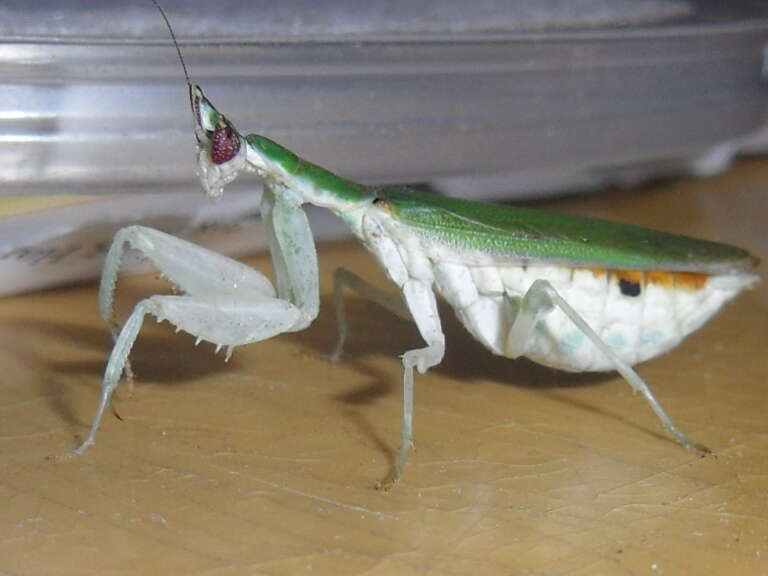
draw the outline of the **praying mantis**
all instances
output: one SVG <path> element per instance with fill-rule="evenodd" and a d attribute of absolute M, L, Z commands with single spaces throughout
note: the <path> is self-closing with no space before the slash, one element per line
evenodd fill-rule
<path fill-rule="evenodd" d="M 446 347 L 438 307 L 438 296 L 444 299 L 470 334 L 494 354 L 513 359 L 525 356 L 540 364 L 571 372 L 615 370 L 645 399 L 671 437 L 686 448 L 707 452 L 679 429 L 632 366 L 669 351 L 714 315 L 725 303 L 758 281 L 755 258 L 741 248 L 612 222 L 444 197 L 400 186 L 371 187 L 351 182 L 303 159 L 265 136 L 241 133 L 190 80 L 175 36 L 163 9 L 154 1 L 168 26 L 185 73 L 195 127 L 198 177 L 207 195 L 215 200 L 241 172 L 255 172 L 263 184 L 262 212 L 275 274 L 275 285 L 258 270 L 147 226 L 131 226 L 118 231 L 107 255 L 99 291 L 99 313 L 112 330 L 115 343 L 106 366 L 99 404 L 87 437 L 69 456 L 80 455 L 94 444 L 98 427 L 123 374 L 131 379 L 129 353 L 148 314 L 215 346 L 217 352 L 225 346 L 227 359 L 235 347 L 306 329 L 318 315 L 320 299 L 316 247 L 303 207 L 307 203 L 333 211 L 369 251 L 398 291 L 388 294 L 347 269 L 337 269 L 333 282 L 339 336 L 331 359 L 340 359 L 348 334 L 343 295 L 347 289 L 414 323 L 426 345 L 403 353 L 403 403 L 400 447 L 389 485 L 399 482 L 413 444 L 414 370 L 422 374 L 442 361 Z M 121 328 L 113 323 L 113 296 L 122 257 L 127 246 L 142 253 L 177 289 L 177 295 L 153 295 L 139 302 Z"/>

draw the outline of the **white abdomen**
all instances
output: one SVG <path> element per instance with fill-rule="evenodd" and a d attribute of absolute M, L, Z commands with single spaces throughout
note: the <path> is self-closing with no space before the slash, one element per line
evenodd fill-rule
<path fill-rule="evenodd" d="M 715 275 L 676 272 L 596 270 L 555 265 L 518 265 L 489 254 L 459 252 L 436 242 L 424 240 L 378 212 L 362 215 L 358 235 L 376 256 L 393 282 L 401 287 L 408 278 L 431 284 L 454 309 L 459 319 L 473 336 L 495 354 L 504 356 L 507 340 L 519 303 L 535 280 L 546 279 L 624 362 L 633 365 L 668 351 L 708 320 L 722 305 L 744 289 L 757 281 L 757 276 L 744 272 Z M 524 355 L 537 363 L 569 371 L 607 371 L 615 368 L 608 360 L 560 309 L 556 308 L 540 318 Z"/>
<path fill-rule="evenodd" d="M 434 262 L 436 288 L 454 308 L 459 319 L 474 336 L 494 353 L 504 355 L 505 343 L 516 312 L 517 304 L 536 279 L 546 279 L 616 353 L 628 364 L 633 365 L 668 351 L 712 316 L 721 306 L 754 280 L 753 276 L 743 273 L 709 276 L 680 273 L 649 273 L 583 269 L 541 265 L 517 266 L 470 266 L 452 263 Z M 525 355 L 538 363 L 569 371 L 594 371 L 613 370 L 613 365 L 560 310 L 556 308 L 539 321 Z"/>

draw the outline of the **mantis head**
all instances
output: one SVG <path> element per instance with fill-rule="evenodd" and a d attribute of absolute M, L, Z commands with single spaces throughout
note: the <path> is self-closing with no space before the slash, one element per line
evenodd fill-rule
<path fill-rule="evenodd" d="M 229 120 L 215 108 L 205 96 L 199 86 L 190 84 L 190 100 L 194 118 L 198 152 L 198 174 L 203 188 L 209 197 L 217 199 L 222 196 L 224 187 L 235 179 L 246 163 L 246 142 Z"/>

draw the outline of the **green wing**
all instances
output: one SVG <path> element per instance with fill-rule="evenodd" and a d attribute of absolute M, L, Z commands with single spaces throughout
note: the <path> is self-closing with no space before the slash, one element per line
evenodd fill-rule
<path fill-rule="evenodd" d="M 458 249 L 476 250 L 492 254 L 502 259 L 519 262 L 550 262 L 576 266 L 647 270 L 682 271 L 708 273 L 749 270 L 758 261 L 744 250 L 728 245 L 602 220 L 500 205 L 475 202 L 399 187 L 386 187 L 374 190 L 378 200 L 386 203 L 384 207 L 400 222 L 427 238 Z"/>

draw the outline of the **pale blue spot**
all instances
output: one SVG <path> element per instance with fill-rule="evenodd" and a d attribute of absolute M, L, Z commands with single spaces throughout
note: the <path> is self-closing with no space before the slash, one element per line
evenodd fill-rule
<path fill-rule="evenodd" d="M 605 339 L 606 344 L 610 347 L 618 350 L 623 349 L 627 344 L 625 337 L 620 333 L 613 333 Z"/>
<path fill-rule="evenodd" d="M 639 340 L 641 345 L 645 346 L 650 345 L 652 346 L 655 345 L 664 338 L 664 334 L 658 330 L 650 330 L 652 331 L 642 333 Z"/>
<path fill-rule="evenodd" d="M 569 332 L 559 340 L 562 347 L 570 352 L 574 352 L 580 348 L 581 348 L 584 342 L 585 336 L 580 330 L 574 330 Z"/>

